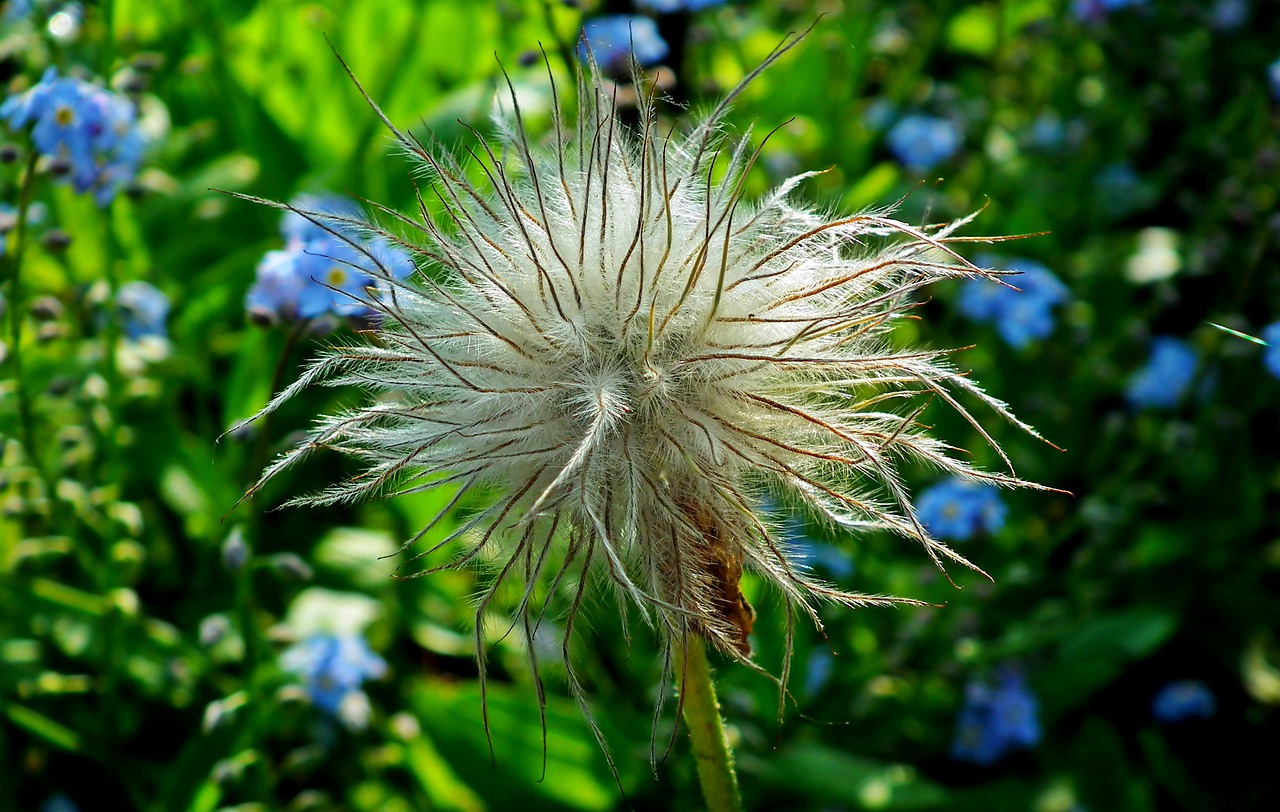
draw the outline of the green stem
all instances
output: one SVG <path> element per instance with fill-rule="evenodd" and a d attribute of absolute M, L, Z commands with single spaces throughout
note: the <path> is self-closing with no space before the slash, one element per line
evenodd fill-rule
<path fill-rule="evenodd" d="M 293 353 L 299 341 L 312 327 L 312 319 L 300 319 L 290 329 L 273 371 L 268 391 L 268 397 L 274 397 L 282 387 L 285 375 L 289 368 Z M 266 467 L 270 438 L 271 423 L 274 413 L 269 413 L 263 417 L 258 425 L 258 433 L 254 446 L 249 474 L 249 482 L 257 481 Z M 257 493 L 249 499 L 251 528 L 250 538 L 255 544 L 261 541 L 259 535 L 262 512 L 259 508 Z"/>
<path fill-rule="evenodd" d="M 119 210 L 113 203 L 103 212 L 104 254 L 103 275 L 107 284 L 107 314 L 102 342 L 102 358 L 106 387 L 107 422 L 103 429 L 103 485 L 114 486 L 116 500 L 124 498 L 125 471 L 120 443 L 123 420 L 123 383 L 118 365 L 117 351 L 120 345 L 120 313 L 117 302 L 120 285 L 117 263 L 115 217 Z M 117 768 L 120 749 L 119 685 L 123 666 L 122 627 L 124 619 L 113 603 L 101 617 L 102 660 L 101 727 L 105 764 L 113 774 L 122 775 Z M 98 585 L 103 594 L 111 596 L 119 586 L 113 549 L 118 536 L 114 524 L 108 519 L 102 535 L 102 565 L 96 574 Z M 108 4 L 104 13 L 112 13 Z"/>
<path fill-rule="evenodd" d="M 7 307 L 9 318 L 9 355 L 16 394 L 22 445 L 30 465 L 37 471 L 45 488 L 45 498 L 51 502 L 54 497 L 51 480 L 37 451 L 30 395 L 23 381 L 22 350 L 21 334 L 24 309 L 20 279 L 21 268 L 26 246 L 28 213 L 35 184 L 37 151 L 31 150 L 20 184 L 14 247 L 9 257 L 9 289 Z"/>
<path fill-rule="evenodd" d="M 244 673 L 245 689 L 248 700 L 244 709 L 247 730 L 251 746 L 257 748 L 260 743 L 260 707 L 261 693 L 258 675 L 260 659 L 260 649 L 259 632 L 256 619 L 256 605 L 253 592 L 254 562 L 251 557 L 241 567 L 235 578 L 235 598 L 238 608 L 239 620 L 244 647 Z"/>
<path fill-rule="evenodd" d="M 114 3 L 110 0 L 101 0 L 99 7 L 105 29 L 104 40 L 104 50 L 102 58 L 102 76 L 105 82 L 110 86 L 115 54 L 115 14 Z"/>
<path fill-rule="evenodd" d="M 693 633 L 685 637 L 682 650 L 677 646 L 677 668 L 682 680 L 682 699 L 683 715 L 694 751 L 699 779 L 709 812 L 740 812 L 743 808 L 731 751 L 721 716 L 713 679 L 703 639 Z"/>

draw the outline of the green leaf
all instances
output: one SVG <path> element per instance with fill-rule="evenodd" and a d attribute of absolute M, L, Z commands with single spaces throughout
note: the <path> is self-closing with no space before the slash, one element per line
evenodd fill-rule
<path fill-rule="evenodd" d="M 986 5 L 970 6 L 952 18 L 947 30 L 947 42 L 953 50 L 981 57 L 989 56 L 994 53 L 999 42 L 998 29 L 998 15 L 993 7 Z"/>
<path fill-rule="evenodd" d="M 433 809 L 463 812 L 482 812 L 485 808 L 483 801 L 465 783 L 461 781 L 431 740 L 423 733 L 406 742 L 406 761 L 410 771 L 418 781 L 421 789 L 431 802 Z"/>
<path fill-rule="evenodd" d="M 52 745 L 73 752 L 81 752 L 82 742 L 79 734 L 44 715 L 26 706 L 14 704 L 5 704 L 4 710 L 11 722 Z"/>
<path fill-rule="evenodd" d="M 1136 770 L 1129 760 L 1125 741 L 1113 725 L 1093 715 L 1085 721 L 1075 744 L 1075 762 L 1080 783 L 1081 800 L 1086 808 L 1103 809 L 1120 809 L 1129 812 L 1144 812 L 1155 808 L 1151 787 L 1144 780 L 1145 774 L 1140 770 Z"/>
<path fill-rule="evenodd" d="M 1140 608 L 1089 619 L 1068 636 L 1060 646 L 1053 671 L 1055 678 L 1046 688 L 1053 693 L 1045 698 L 1063 710 L 1083 704 L 1093 692 L 1117 678 L 1129 664 L 1148 656 L 1167 640 L 1177 627 L 1177 618 L 1171 613 L 1152 608 Z"/>
<path fill-rule="evenodd" d="M 38 578 L 31 581 L 31 591 L 33 595 L 53 605 L 80 613 L 98 616 L 104 612 L 104 600 L 100 597 L 49 579 Z"/>
<path fill-rule="evenodd" d="M 881 162 L 868 171 L 848 192 L 844 197 L 843 204 L 854 211 L 860 211 L 883 201 L 898 180 L 900 173 L 898 167 L 890 162 Z"/>
<path fill-rule="evenodd" d="M 948 794 L 944 788 L 920 776 L 914 767 L 855 756 L 815 743 L 803 743 L 783 749 L 760 763 L 754 769 L 768 784 L 776 789 L 829 803 L 852 804 L 862 808 L 880 810 L 915 809 L 940 805 L 947 802 Z"/>
<path fill-rule="evenodd" d="M 518 695 L 513 686 L 490 683 L 487 701 L 495 757 L 502 779 L 494 781 L 489 748 L 481 718 L 479 686 L 429 681 L 411 688 L 410 699 L 419 721 L 448 757 L 453 768 L 495 808 L 548 809 L 607 810 L 618 806 L 618 794 L 601 751 L 575 703 L 563 698 L 548 696 L 546 731 L 546 780 L 543 780 L 543 742 L 538 709 L 531 686 Z M 621 770 L 631 765 L 619 764 Z"/>

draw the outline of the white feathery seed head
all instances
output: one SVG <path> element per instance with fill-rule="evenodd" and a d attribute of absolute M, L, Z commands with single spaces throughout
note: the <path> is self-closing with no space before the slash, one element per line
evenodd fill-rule
<path fill-rule="evenodd" d="M 403 283 L 387 272 L 366 303 L 381 314 L 376 330 L 331 348 L 263 410 L 263 415 L 311 385 L 363 387 L 372 396 L 367 404 L 321 419 L 306 441 L 270 466 L 256 487 L 317 449 L 334 449 L 362 462 L 362 474 L 291 503 L 321 505 L 448 486 L 458 495 L 409 545 L 429 534 L 473 488 L 496 494 L 414 562 L 460 540 L 466 552 L 423 571 L 492 559 L 499 571 L 477 606 L 477 646 L 482 617 L 505 582 L 524 588 L 516 620 L 531 639 L 543 613 L 533 587 L 540 579 L 574 595 L 563 622 L 568 637 L 592 572 L 616 586 L 658 631 L 670 676 L 673 651 L 689 635 L 701 636 L 729 655 L 748 662 L 754 613 L 739 585 L 744 572 L 753 572 L 783 595 L 788 629 L 796 606 L 818 623 L 815 605 L 825 600 L 853 607 L 911 600 L 845 592 L 807 572 L 760 509 L 767 496 L 781 497 L 843 528 L 883 528 L 917 541 L 934 561 L 974 566 L 922 527 L 896 471 L 904 460 L 1007 486 L 1026 485 L 1012 473 L 979 472 L 916 421 L 929 401 L 955 409 L 995 448 L 997 444 L 957 398 L 962 392 L 1029 432 L 1033 431 L 951 365 L 946 350 L 895 348 L 887 335 L 912 310 L 915 291 L 940 279 L 987 275 L 953 250 L 961 222 L 919 229 L 879 212 L 833 216 L 798 203 L 794 190 L 814 171 L 792 177 L 756 201 L 744 198 L 744 182 L 764 145 L 721 133 L 728 104 L 752 78 L 797 41 L 790 38 L 700 123 L 685 132 L 660 132 L 652 95 L 640 95 L 636 128 L 624 126 L 612 87 L 590 68 L 578 78 L 576 121 L 568 127 L 556 100 L 550 137 L 536 139 L 526 131 L 514 90 L 495 145 L 480 139 L 468 150 L 485 181 L 475 186 L 449 151 L 401 132 L 374 107 L 419 166 L 422 192 L 444 215 L 432 216 L 425 202 L 413 218 L 376 206 L 398 226 L 387 230 L 321 212 L 298 212 L 342 236 L 355 224 L 374 230 L 414 253 L 419 272 Z M 564 642 L 571 689 L 582 698 Z"/>

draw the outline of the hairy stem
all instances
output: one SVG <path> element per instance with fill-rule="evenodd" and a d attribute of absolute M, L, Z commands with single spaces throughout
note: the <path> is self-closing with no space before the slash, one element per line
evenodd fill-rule
<path fill-rule="evenodd" d="M 677 668 L 682 677 L 682 695 L 683 717 L 687 726 L 696 761 L 698 776 L 709 812 L 741 812 L 742 804 L 732 755 L 721 716 L 713 679 L 703 639 L 695 634 L 687 634 L 682 645 L 677 645 Z"/>

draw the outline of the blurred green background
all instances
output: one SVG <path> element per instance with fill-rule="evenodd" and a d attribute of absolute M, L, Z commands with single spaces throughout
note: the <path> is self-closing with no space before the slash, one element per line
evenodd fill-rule
<path fill-rule="evenodd" d="M 652 722 L 661 672 L 655 642 L 641 623 L 626 642 L 611 598 L 593 596 L 574 653 L 619 773 L 615 781 L 558 669 L 558 629 L 548 628 L 546 749 L 522 640 L 500 635 L 514 606 L 495 606 L 488 651 L 492 756 L 484 734 L 472 644 L 473 599 L 493 565 L 400 581 L 398 547 L 452 498 L 432 492 L 353 508 L 266 510 L 338 477 L 337 460 L 301 468 L 237 507 L 264 460 L 293 443 L 315 415 L 358 398 L 355 392 L 310 392 L 258 427 L 217 438 L 295 376 L 324 339 L 289 325 L 255 326 L 244 304 L 263 255 L 284 245 L 277 211 L 235 200 L 215 188 L 287 201 L 300 193 L 344 193 L 414 212 L 411 170 L 335 58 L 331 45 L 398 126 L 431 129 L 458 154 L 487 123 L 502 60 L 541 132 L 550 124 L 541 42 L 564 89 L 583 22 L 626 13 L 653 20 L 673 105 L 663 115 L 682 122 L 739 82 L 789 31 L 818 27 L 739 98 L 729 119 L 738 127 L 780 125 L 750 183 L 756 193 L 800 170 L 831 168 L 801 189 L 815 203 L 845 212 L 900 202 L 897 218 L 940 223 L 983 208 L 968 234 L 1037 236 L 983 247 L 991 265 L 1047 268 L 1066 292 L 1034 312 L 976 314 L 960 281 L 931 291 L 902 340 L 965 347 L 957 362 L 1065 452 L 995 425 L 1021 476 L 1070 492 L 999 495 L 1002 516 L 956 544 L 996 580 L 955 571 L 956 589 L 916 549 L 884 536 L 831 536 L 799 515 L 787 520 L 818 572 L 851 590 L 922 597 L 938 608 L 822 612 L 826 635 L 800 627 L 783 724 L 774 683 L 744 668 L 720 663 L 721 695 L 751 810 L 1211 810 L 1280 808 L 1275 762 L 1280 734 L 1280 358 L 1252 338 L 1279 319 L 1280 9 L 1268 2 L 867 2 L 828 0 L 714 3 L 215 0 L 6 3 L 0 24 L 0 75 L 11 97 L 36 84 L 47 66 L 108 85 L 132 105 L 149 144 L 133 179 L 103 207 L 38 162 L 19 287 L 12 286 L 20 191 L 34 132 L 2 123 L 6 325 L 0 424 L 0 809 L 278 810 L 699 809 L 701 802 L 683 735 L 652 774 L 651 733 L 661 753 L 673 731 L 673 706 Z M 750 580 L 759 663 L 777 674 L 783 653 L 781 603 Z M 132 280 L 153 284 L 171 305 L 164 327 L 139 338 L 117 293 Z M 926 417 L 959 447 L 982 449 L 974 429 L 936 407 Z M 918 495 L 939 484 L 923 470 L 910 483 Z"/>

